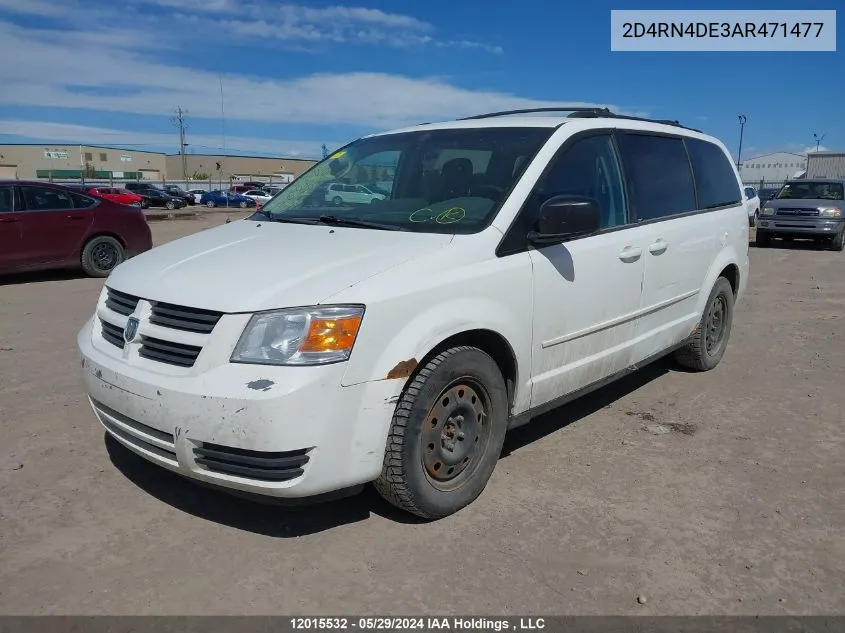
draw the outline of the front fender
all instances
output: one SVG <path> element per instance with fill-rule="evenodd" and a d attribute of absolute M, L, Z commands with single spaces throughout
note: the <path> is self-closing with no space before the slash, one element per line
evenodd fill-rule
<path fill-rule="evenodd" d="M 479 275 L 459 274 L 445 282 L 432 280 L 415 290 L 386 295 L 382 301 L 367 304 L 365 316 L 343 379 L 344 386 L 370 381 L 390 380 L 396 382 L 396 394 L 400 393 L 412 373 L 425 356 L 448 338 L 468 331 L 487 330 L 500 335 L 510 347 L 515 357 L 517 373 L 513 406 L 516 413 L 527 407 L 530 400 L 530 380 L 532 297 L 531 269 L 527 259 L 525 266 L 503 261 L 510 258 L 501 258 Z"/>

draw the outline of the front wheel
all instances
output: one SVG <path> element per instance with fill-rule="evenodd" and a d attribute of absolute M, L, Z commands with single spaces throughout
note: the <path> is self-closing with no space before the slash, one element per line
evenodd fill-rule
<path fill-rule="evenodd" d="M 772 237 L 770 233 L 764 232 L 758 230 L 755 239 L 755 245 L 758 247 L 766 247 L 770 246 Z"/>
<path fill-rule="evenodd" d="M 387 441 L 382 473 L 374 484 L 379 493 L 393 505 L 425 519 L 438 519 L 452 514 L 473 502 L 485 488 L 501 453 L 508 420 L 508 400 L 504 378 L 495 361 L 480 349 L 461 345 L 442 352 L 426 363 L 406 388 L 397 404 Z"/>
<path fill-rule="evenodd" d="M 247 202 L 243 201 L 242 200 L 239 204 L 239 207 L 242 208 L 242 209 L 247 207 Z"/>
<path fill-rule="evenodd" d="M 750 225 L 752 228 L 756 227 L 758 222 L 759 216 L 759 212 L 755 211 L 750 221 Z"/>
<path fill-rule="evenodd" d="M 845 229 L 842 230 L 844 231 L 840 231 L 837 236 L 834 237 L 831 242 L 831 250 L 839 252 L 843 251 L 845 248 Z"/>
<path fill-rule="evenodd" d="M 687 344 L 676 352 L 675 357 L 681 366 L 697 371 L 709 371 L 718 365 L 727 347 L 731 331 L 735 300 L 732 287 L 729 281 L 723 277 L 719 277 L 712 290 L 700 321 Z"/>
<path fill-rule="evenodd" d="M 335 196 L 332 200 L 332 201 L 335 206 L 340 206 L 342 202 L 342 198 L 339 196 Z"/>
<path fill-rule="evenodd" d="M 174 210 L 176 206 L 175 202 L 174 202 L 171 200 L 166 202 L 166 208 L 169 210 Z"/>

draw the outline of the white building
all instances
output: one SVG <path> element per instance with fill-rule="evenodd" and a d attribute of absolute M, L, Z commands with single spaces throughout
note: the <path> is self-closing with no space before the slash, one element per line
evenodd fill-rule
<path fill-rule="evenodd" d="M 739 169 L 742 181 L 747 184 L 778 183 L 802 177 L 807 170 L 807 155 L 786 152 L 777 152 L 770 154 L 746 159 L 742 161 Z"/>

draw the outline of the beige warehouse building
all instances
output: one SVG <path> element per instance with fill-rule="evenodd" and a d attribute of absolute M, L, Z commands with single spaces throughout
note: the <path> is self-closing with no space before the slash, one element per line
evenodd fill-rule
<path fill-rule="evenodd" d="M 193 179 L 227 183 L 240 180 L 255 180 L 267 182 L 286 183 L 299 176 L 315 164 L 314 160 L 274 157 L 262 157 L 227 155 L 187 154 L 185 157 L 187 177 Z M 166 156 L 167 176 L 168 180 L 183 180 L 182 157 L 179 153 Z"/>
<path fill-rule="evenodd" d="M 74 179 L 84 177 L 91 179 L 161 180 L 166 177 L 166 159 L 163 153 L 87 145 L 21 144 L 1 144 L 0 149 L 0 179 Z"/>

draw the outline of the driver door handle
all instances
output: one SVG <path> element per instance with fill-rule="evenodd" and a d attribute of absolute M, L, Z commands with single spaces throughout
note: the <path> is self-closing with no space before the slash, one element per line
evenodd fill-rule
<path fill-rule="evenodd" d="M 638 247 L 627 246 L 620 252 L 618 256 L 620 260 L 626 263 L 631 263 L 639 260 L 642 254 L 642 249 Z"/>
<path fill-rule="evenodd" d="M 649 252 L 655 255 L 660 255 L 664 253 L 667 249 L 669 244 L 661 238 L 654 243 L 649 246 Z"/>

